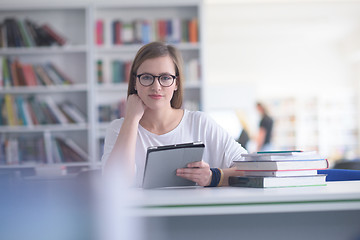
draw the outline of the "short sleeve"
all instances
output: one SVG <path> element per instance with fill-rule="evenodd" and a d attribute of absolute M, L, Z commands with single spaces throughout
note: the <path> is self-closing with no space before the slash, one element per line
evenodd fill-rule
<path fill-rule="evenodd" d="M 102 158 L 101 157 L 102 165 L 104 166 L 109 157 L 112 150 L 114 146 L 120 131 L 123 121 L 123 119 L 117 119 L 113 121 L 112 121 L 106 131 L 104 146 L 104 152 Z"/>

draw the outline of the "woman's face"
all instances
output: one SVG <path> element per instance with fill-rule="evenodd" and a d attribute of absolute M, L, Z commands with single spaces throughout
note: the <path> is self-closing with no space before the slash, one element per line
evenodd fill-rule
<path fill-rule="evenodd" d="M 157 109 L 171 106 L 170 102 L 173 96 L 175 90 L 177 90 L 177 82 L 175 78 L 172 85 L 167 87 L 160 85 L 158 77 L 155 77 L 154 83 L 149 86 L 143 86 L 140 82 L 139 78 L 136 76 L 136 82 L 135 87 L 137 91 L 138 95 L 147 107 L 154 110 Z M 145 74 L 150 74 L 147 76 L 154 75 L 152 76 L 169 75 L 176 76 L 175 68 L 174 64 L 172 60 L 169 56 L 165 56 L 156 58 L 148 59 L 143 62 L 138 69 L 136 75 Z M 173 78 L 168 78 L 164 77 L 163 80 L 167 81 L 171 82 Z M 150 83 L 152 81 L 147 77 L 143 78 Z"/>

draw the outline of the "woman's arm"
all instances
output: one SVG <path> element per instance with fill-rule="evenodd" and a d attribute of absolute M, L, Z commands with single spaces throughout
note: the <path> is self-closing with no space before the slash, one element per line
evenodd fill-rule
<path fill-rule="evenodd" d="M 203 161 L 199 161 L 197 162 L 189 163 L 186 168 L 177 169 L 176 175 L 187 179 L 195 182 L 200 186 L 208 186 L 211 184 L 212 176 L 212 172 L 210 169 L 209 164 Z M 221 181 L 219 186 L 228 186 L 228 180 L 230 176 L 234 176 L 241 175 L 236 171 L 236 167 L 231 167 L 233 168 L 222 169 L 221 174 L 223 174 Z"/>
<path fill-rule="evenodd" d="M 136 141 L 138 126 L 140 120 L 143 115 L 145 110 L 145 106 L 141 100 L 137 95 L 130 95 L 127 101 L 126 114 L 118 136 L 115 143 L 113 148 L 104 166 L 104 171 L 105 173 L 111 170 L 116 169 L 119 167 L 126 173 L 130 175 L 130 176 L 134 176 L 135 172 L 135 157 Z"/>
<path fill-rule="evenodd" d="M 227 186 L 229 185 L 228 182 L 230 176 L 238 176 L 241 174 L 237 171 L 236 170 L 237 168 L 235 167 L 231 167 L 233 168 L 223 169 L 222 170 L 223 174 L 224 174 L 222 182 L 223 183 L 219 186 Z"/>

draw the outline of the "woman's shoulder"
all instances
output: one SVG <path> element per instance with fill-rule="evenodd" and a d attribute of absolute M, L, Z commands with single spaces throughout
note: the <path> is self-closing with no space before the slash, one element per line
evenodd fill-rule
<path fill-rule="evenodd" d="M 193 120 L 191 121 L 204 122 L 212 121 L 212 118 L 206 113 L 201 111 L 197 111 L 185 110 L 185 112 L 187 116 L 187 118 Z"/>
<path fill-rule="evenodd" d="M 185 110 L 185 113 L 190 117 L 194 117 L 199 118 L 206 117 L 206 113 L 198 110 Z"/>
<path fill-rule="evenodd" d="M 108 125 L 108 130 L 111 130 L 120 131 L 120 129 L 124 120 L 124 118 L 119 118 L 121 119 L 116 119 L 110 122 L 109 127 Z"/>

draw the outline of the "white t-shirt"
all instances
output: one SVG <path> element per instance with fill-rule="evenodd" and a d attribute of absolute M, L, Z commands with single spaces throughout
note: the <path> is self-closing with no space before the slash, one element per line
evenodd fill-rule
<path fill-rule="evenodd" d="M 157 135 L 148 131 L 139 124 L 136 145 L 135 161 L 136 167 L 136 186 L 141 187 L 143 176 L 146 156 L 147 148 L 151 146 L 158 146 L 184 143 L 200 141 L 204 143 L 205 147 L 203 157 L 203 161 L 207 162 L 211 167 L 220 168 L 227 168 L 231 167 L 234 160 L 240 160 L 242 153 L 246 153 L 246 150 L 238 143 L 220 126 L 212 119 L 203 112 L 184 110 L 183 118 L 177 127 L 171 131 L 162 135 Z M 105 139 L 104 152 L 102 159 L 103 164 L 106 162 L 114 146 L 124 119 L 122 118 L 113 121 L 108 128 Z"/>

